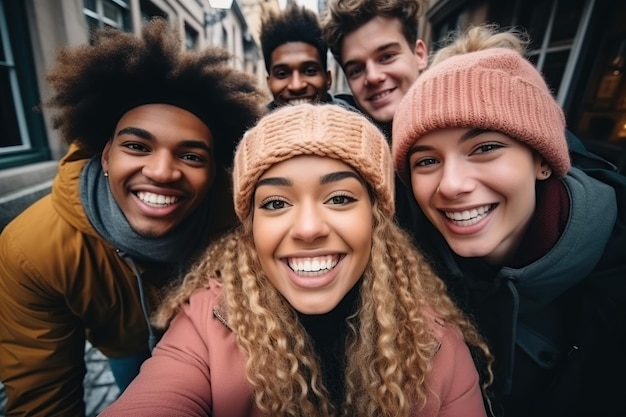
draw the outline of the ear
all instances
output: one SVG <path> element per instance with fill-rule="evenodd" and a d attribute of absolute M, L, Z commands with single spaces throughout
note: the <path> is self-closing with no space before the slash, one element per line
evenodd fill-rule
<path fill-rule="evenodd" d="M 101 159 L 101 163 L 103 170 L 105 173 L 109 171 L 109 157 L 110 151 L 112 144 L 112 139 L 109 139 L 106 144 L 102 152 Z"/>
<path fill-rule="evenodd" d="M 552 169 L 549 164 L 545 159 L 541 157 L 540 161 L 536 166 L 536 171 L 535 175 L 537 180 L 545 180 L 549 178 L 552 174 Z"/>
<path fill-rule="evenodd" d="M 417 60 L 418 65 L 418 69 L 420 73 L 425 70 L 428 64 L 428 51 L 426 46 L 423 40 L 418 39 L 415 44 L 414 50 Z"/>
<path fill-rule="evenodd" d="M 327 74 L 327 90 L 331 90 L 330 89 L 332 85 L 332 74 L 330 70 L 328 70 L 326 76 Z"/>

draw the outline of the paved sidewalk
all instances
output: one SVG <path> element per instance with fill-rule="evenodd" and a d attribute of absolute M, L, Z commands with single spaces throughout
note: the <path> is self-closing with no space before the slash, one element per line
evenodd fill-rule
<path fill-rule="evenodd" d="M 107 359 L 96 349 L 87 343 L 85 347 L 85 357 L 87 368 L 87 373 L 84 380 L 86 411 L 86 417 L 94 417 L 100 412 L 119 395 L 119 390 L 115 384 L 113 376 L 109 368 Z M 6 396 L 3 385 L 0 383 L 0 417 L 4 417 L 4 409 L 6 401 Z"/>

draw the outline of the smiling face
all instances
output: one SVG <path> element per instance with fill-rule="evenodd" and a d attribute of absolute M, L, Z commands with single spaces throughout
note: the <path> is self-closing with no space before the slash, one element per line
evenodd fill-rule
<path fill-rule="evenodd" d="M 343 69 L 355 99 L 360 108 L 378 122 L 389 122 L 393 119 L 397 106 L 420 73 L 427 66 L 427 51 L 424 42 L 419 39 L 415 45 L 409 45 L 402 32 L 402 26 L 400 20 L 393 18 L 376 17 L 354 31 L 345 36 L 341 46 Z"/>
<path fill-rule="evenodd" d="M 489 263 L 501 265 L 514 254 L 528 226 L 535 209 L 535 185 L 537 179 L 545 179 L 541 171 L 549 168 L 537 154 L 523 144 L 501 133 L 474 129 L 454 128 L 430 132 L 417 140 L 409 151 L 409 164 L 413 193 L 421 209 L 443 236 L 454 252 L 463 257 L 483 257 Z"/>
<path fill-rule="evenodd" d="M 274 165 L 262 175 L 257 184 L 253 204 L 253 233 L 255 245 L 262 267 L 269 280 L 296 310 L 305 314 L 321 314 L 331 311 L 360 279 L 369 261 L 372 241 L 373 210 L 367 187 L 355 170 L 341 161 L 315 156 L 299 156 Z"/>
<path fill-rule="evenodd" d="M 274 98 L 276 104 L 280 106 L 287 104 L 311 103 L 326 100 L 331 81 L 330 71 L 324 71 L 318 50 L 312 45 L 302 42 L 288 42 L 276 48 L 271 55 L 270 73 L 267 78 L 267 84 Z"/>
<path fill-rule="evenodd" d="M 193 114 L 175 106 L 163 104 L 149 104 L 130 109 L 117 123 L 114 136 L 106 145 L 101 158 L 103 170 L 108 173 L 108 181 L 114 198 L 133 230 L 145 237 L 156 237 L 166 235 L 192 213 L 204 199 L 212 183 L 215 172 L 212 135 L 207 126 Z"/>

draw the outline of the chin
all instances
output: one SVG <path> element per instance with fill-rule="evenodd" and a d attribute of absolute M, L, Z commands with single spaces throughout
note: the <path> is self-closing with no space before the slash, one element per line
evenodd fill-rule
<path fill-rule="evenodd" d="M 145 238 L 158 238 L 166 235 L 174 228 L 167 226 L 169 227 L 157 226 L 148 226 L 144 225 L 143 227 L 135 227 L 133 224 L 132 229 L 139 235 Z"/>

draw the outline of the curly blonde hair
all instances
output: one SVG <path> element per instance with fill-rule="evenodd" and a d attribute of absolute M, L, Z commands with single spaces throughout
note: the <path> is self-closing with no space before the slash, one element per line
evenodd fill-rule
<path fill-rule="evenodd" d="M 181 285 L 171 291 L 155 317 L 155 324 L 165 327 L 196 289 L 209 286 L 209 278 L 218 279 L 223 283 L 223 305 L 229 326 L 236 333 L 238 344 L 245 356 L 247 377 L 254 388 L 257 406 L 266 416 L 406 416 L 425 405 L 429 388 L 426 383 L 438 342 L 431 332 L 432 312 L 449 324 L 459 329 L 470 348 L 481 353 L 486 365 L 483 392 L 491 382 L 491 353 L 472 323 L 455 305 L 447 295 L 445 285 L 434 273 L 420 253 L 416 250 L 407 234 L 387 217 L 375 200 L 373 204 L 374 224 L 371 257 L 362 278 L 357 313 L 348 319 L 349 332 L 346 351 L 346 396 L 340 410 L 336 409 L 322 380 L 322 371 L 311 341 L 298 319 L 296 312 L 269 281 L 261 267 L 252 237 L 252 215 L 238 228 L 208 248 L 203 259 L 192 268 Z"/>

